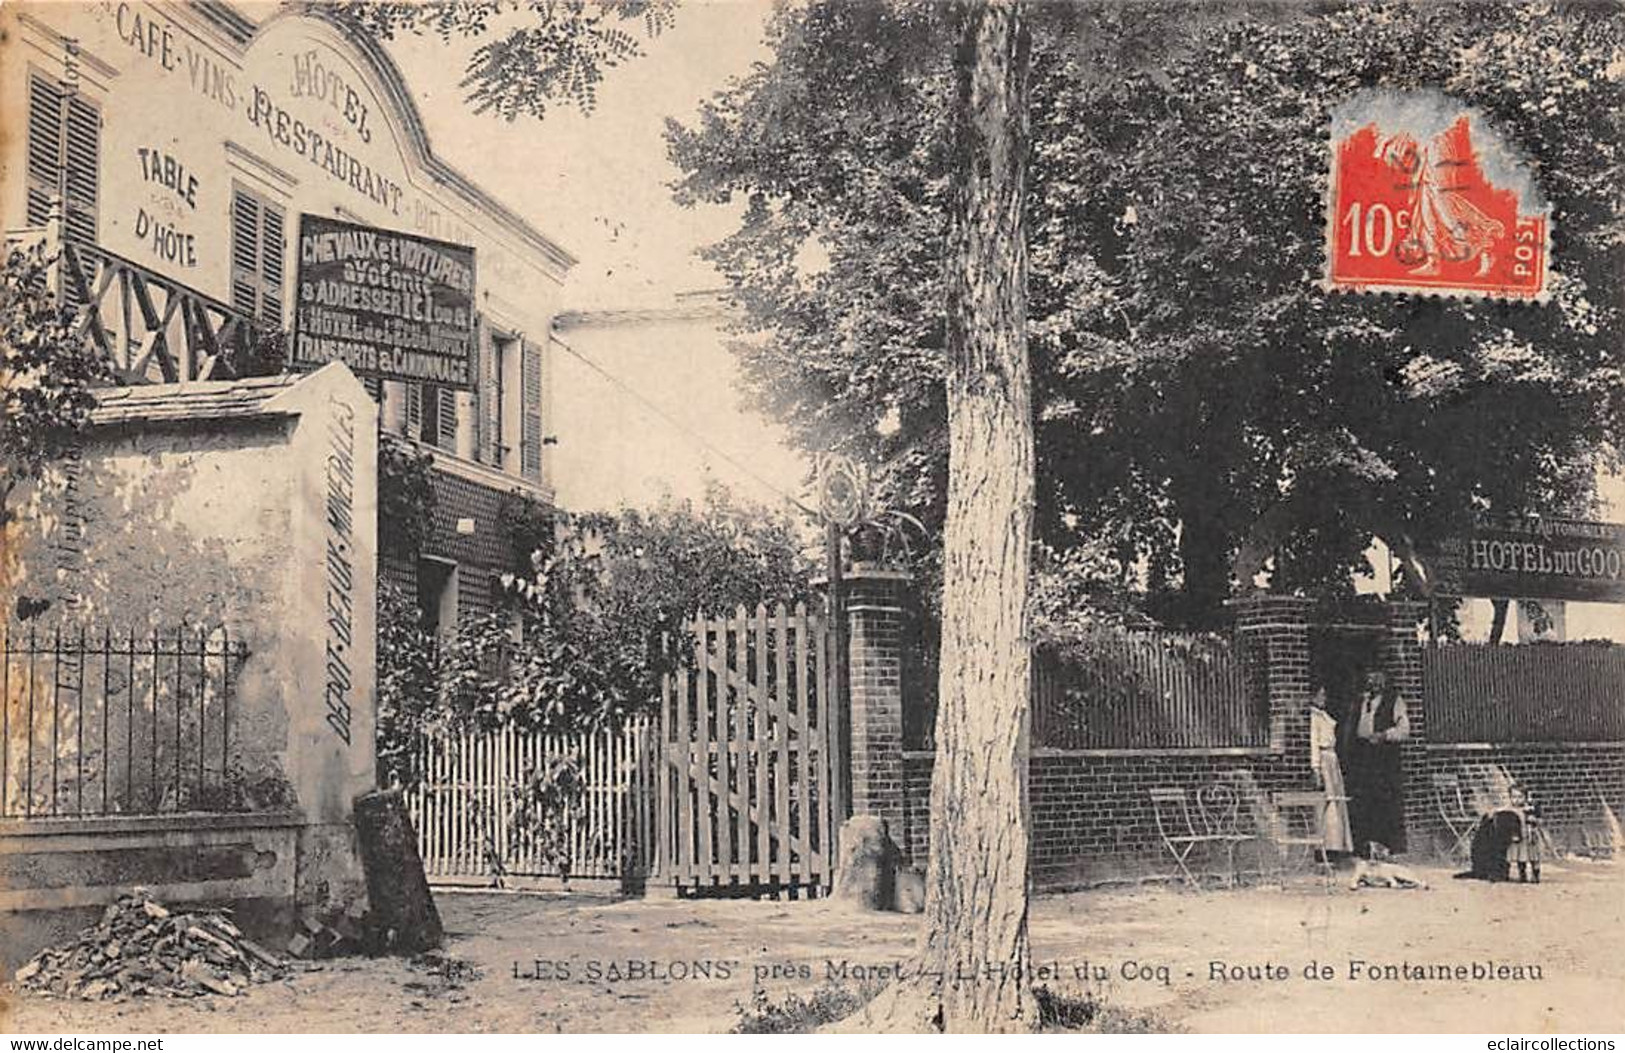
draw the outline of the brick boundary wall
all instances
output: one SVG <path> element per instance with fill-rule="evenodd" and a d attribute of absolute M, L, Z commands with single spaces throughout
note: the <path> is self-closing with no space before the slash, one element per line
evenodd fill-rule
<path fill-rule="evenodd" d="M 1032 870 L 1037 887 L 1055 889 L 1173 873 L 1173 863 L 1159 837 L 1148 792 L 1154 786 L 1179 786 L 1191 793 L 1213 780 L 1229 782 L 1246 796 L 1316 787 L 1308 758 L 1308 718 L 1313 600 L 1261 595 L 1234 604 L 1238 642 L 1263 669 L 1261 689 L 1267 693 L 1271 734 L 1269 747 L 1175 751 L 1034 749 L 1031 760 Z M 1422 643 L 1417 627 L 1426 606 L 1416 601 L 1389 602 L 1382 620 L 1361 628 L 1382 639 L 1384 664 L 1409 711 L 1413 737 L 1401 746 L 1410 855 L 1422 858 L 1451 848 L 1434 796 L 1433 775 L 1444 771 L 1470 775 L 1476 766 L 1498 764 L 1533 790 L 1560 849 L 1610 842 L 1619 832 L 1609 827 L 1605 803 L 1616 817 L 1625 813 L 1625 743 L 1468 745 L 1430 743 L 1422 679 Z M 862 740 L 880 746 L 885 756 L 867 764 L 854 755 L 854 769 L 873 772 L 863 795 L 854 794 L 854 814 L 881 814 L 910 862 L 921 866 L 927 856 L 932 753 L 900 750 L 901 711 L 913 695 L 893 678 L 876 675 L 877 665 L 894 659 L 895 636 L 871 632 L 867 638 L 883 644 L 861 667 L 854 663 L 853 721 L 863 723 Z M 1243 869 L 1255 869 L 1264 862 L 1243 852 L 1237 859 Z M 893 592 L 887 617 L 907 598 Z"/>
<path fill-rule="evenodd" d="M 1427 744 L 1425 754 L 1429 781 L 1433 774 L 1453 774 L 1467 784 L 1488 767 L 1498 765 L 1531 791 L 1540 810 L 1542 824 L 1560 851 L 1579 851 L 1591 848 L 1613 849 L 1620 815 L 1625 815 L 1625 742 L 1588 743 Z M 1437 847 L 1448 835 L 1431 796 L 1430 785 L 1426 819 L 1419 824 Z"/>
<path fill-rule="evenodd" d="M 1148 792 L 1152 787 L 1177 786 L 1192 796 L 1204 785 L 1218 780 L 1232 784 L 1245 799 L 1315 786 L 1309 763 L 1307 706 L 1310 692 L 1309 616 L 1314 603 L 1299 598 L 1266 596 L 1236 604 L 1238 640 L 1266 670 L 1261 688 L 1268 696 L 1271 745 L 1266 747 L 1172 750 L 1065 750 L 1034 748 L 1029 777 L 1032 824 L 1032 867 L 1035 884 L 1049 890 L 1173 871 L 1174 863 L 1161 842 Z M 895 839 L 913 864 L 923 864 L 927 854 L 932 753 L 913 750 L 902 756 L 902 798 L 884 811 Z M 1254 858 L 1237 857 L 1242 868 L 1262 866 L 1253 846 Z"/>
<path fill-rule="evenodd" d="M 1306 767 L 1295 767 L 1285 755 L 1266 748 L 1183 752 L 1034 750 L 1029 773 L 1033 877 L 1036 887 L 1055 890 L 1125 879 L 1174 874 L 1174 864 L 1160 840 L 1148 793 L 1152 787 L 1182 787 L 1192 796 L 1204 784 L 1222 780 L 1244 794 L 1308 788 L 1312 777 Z M 933 758 L 929 752 L 911 751 L 906 757 L 905 839 L 899 843 L 914 864 L 924 864 L 928 846 L 928 806 Z M 1255 846 L 1241 850 L 1237 864 L 1244 870 L 1256 870 L 1261 863 Z"/>

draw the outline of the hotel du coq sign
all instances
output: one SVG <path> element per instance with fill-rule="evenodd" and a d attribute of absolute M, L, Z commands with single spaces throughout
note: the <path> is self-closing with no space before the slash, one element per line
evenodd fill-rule
<path fill-rule="evenodd" d="M 343 361 L 357 376 L 424 382 L 447 388 L 471 390 L 476 376 L 474 248 L 304 213 L 300 218 L 297 245 L 297 274 L 293 336 L 288 359 L 295 369 L 316 369 L 332 361 Z"/>
<path fill-rule="evenodd" d="M 1625 602 L 1625 524 L 1540 517 L 1526 517 L 1478 524 L 1464 535 L 1443 539 L 1423 560 L 1432 574 L 1435 593 L 1444 595 L 1608 602 Z"/>

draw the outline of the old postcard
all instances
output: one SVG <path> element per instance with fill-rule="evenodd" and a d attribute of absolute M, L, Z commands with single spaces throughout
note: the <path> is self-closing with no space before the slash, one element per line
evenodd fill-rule
<path fill-rule="evenodd" d="M 0 7 L 0 208 L 6 235 L 0 394 L 0 1029 L 20 1035 L 503 1032 L 1428 1032 L 1588 1036 L 1625 1031 L 1625 836 L 1625 383 L 1625 7 L 1615 0 L 1445 3 L 936 0 L 460 0 L 456 3 L 23 0 Z"/>

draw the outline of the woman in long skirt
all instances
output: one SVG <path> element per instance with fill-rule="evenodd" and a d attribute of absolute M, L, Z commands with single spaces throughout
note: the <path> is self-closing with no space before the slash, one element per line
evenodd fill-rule
<path fill-rule="evenodd" d="M 1327 798 L 1324 816 L 1324 850 L 1328 853 L 1348 853 L 1353 851 L 1348 808 L 1348 796 L 1337 751 L 1337 722 L 1327 710 L 1325 692 L 1323 688 L 1313 697 L 1310 712 L 1310 750 L 1311 764 Z"/>

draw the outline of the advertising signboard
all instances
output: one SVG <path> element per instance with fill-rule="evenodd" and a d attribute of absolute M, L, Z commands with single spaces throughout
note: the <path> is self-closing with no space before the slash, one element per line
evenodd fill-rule
<path fill-rule="evenodd" d="M 288 356 L 291 368 L 311 370 L 333 361 L 344 361 L 357 376 L 428 383 L 447 388 L 471 390 L 475 375 L 475 261 L 473 248 L 304 213 L 299 224 L 294 332 Z"/>
<path fill-rule="evenodd" d="M 1447 595 L 1610 602 L 1625 602 L 1625 524 L 1539 517 L 1480 523 L 1464 536 L 1444 539 L 1425 561 L 1435 576 L 1435 591 Z"/>

